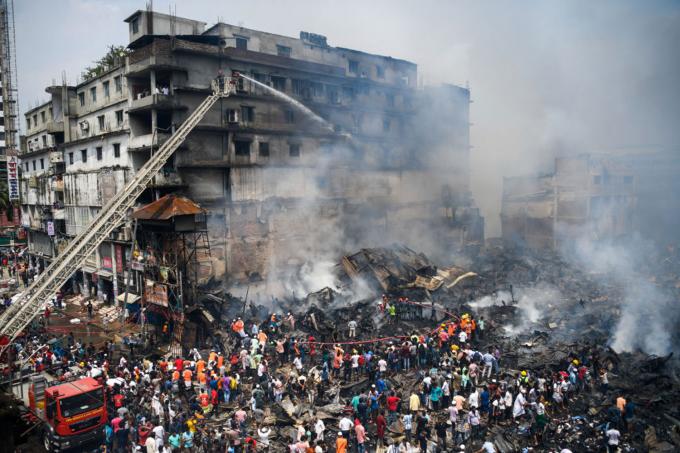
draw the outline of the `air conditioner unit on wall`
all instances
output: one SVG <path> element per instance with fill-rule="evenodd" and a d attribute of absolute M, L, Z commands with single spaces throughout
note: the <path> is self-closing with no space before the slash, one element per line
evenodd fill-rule
<path fill-rule="evenodd" d="M 84 137 L 88 136 L 89 134 L 90 126 L 88 121 L 86 120 L 84 120 L 79 123 L 81 135 Z"/>

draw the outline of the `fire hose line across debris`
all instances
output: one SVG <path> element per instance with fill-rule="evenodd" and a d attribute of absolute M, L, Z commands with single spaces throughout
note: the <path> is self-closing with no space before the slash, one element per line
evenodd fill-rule
<path fill-rule="evenodd" d="M 402 340 L 406 338 L 410 338 L 411 335 L 401 335 L 399 336 L 394 336 L 374 338 L 365 340 L 329 342 L 305 341 L 298 341 L 298 344 L 313 344 L 318 346 L 329 345 L 349 345 L 368 344 L 384 342 L 394 340 Z M 399 303 L 414 305 L 427 308 L 432 308 L 435 310 L 446 314 L 450 318 L 442 322 L 446 323 L 453 319 L 460 319 L 458 316 L 443 309 L 438 307 L 433 307 L 430 305 L 408 301 L 402 301 Z M 429 336 L 436 332 L 440 328 L 436 327 L 435 328 L 426 332 L 426 335 Z"/>

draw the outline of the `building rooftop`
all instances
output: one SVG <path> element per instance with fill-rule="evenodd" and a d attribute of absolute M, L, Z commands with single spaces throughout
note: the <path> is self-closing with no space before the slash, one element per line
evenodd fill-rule
<path fill-rule="evenodd" d="M 169 194 L 151 203 L 136 210 L 132 214 L 132 218 L 140 220 L 168 220 L 176 216 L 193 215 L 204 213 L 204 209 L 190 199 L 172 194 Z"/>

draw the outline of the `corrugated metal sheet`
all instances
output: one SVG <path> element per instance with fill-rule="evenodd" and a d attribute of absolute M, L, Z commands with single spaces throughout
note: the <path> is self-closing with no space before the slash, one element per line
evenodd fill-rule
<path fill-rule="evenodd" d="M 163 197 L 158 200 L 136 210 L 132 215 L 133 218 L 144 220 L 167 220 L 176 216 L 187 215 L 193 215 L 205 212 L 199 205 L 187 198 L 171 194 Z"/>

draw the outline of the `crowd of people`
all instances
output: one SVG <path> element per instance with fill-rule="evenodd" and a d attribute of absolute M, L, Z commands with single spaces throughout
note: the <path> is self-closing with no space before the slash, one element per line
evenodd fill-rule
<path fill-rule="evenodd" d="M 145 355 L 121 353 L 111 341 L 101 345 L 85 344 L 71 332 L 59 352 L 50 347 L 36 348 L 49 342 L 44 336 L 30 335 L 15 343 L 17 350 L 36 369 L 48 368 L 67 379 L 75 364 L 82 374 L 107 382 L 106 401 L 109 417 L 103 451 L 126 452 L 142 450 L 150 453 L 183 451 L 228 452 L 287 451 L 291 453 L 356 452 L 378 451 L 391 453 L 464 451 L 497 452 L 488 430 L 493 426 L 526 427 L 526 446 L 540 449 L 551 418 L 568 412 L 571 402 L 583 392 L 597 391 L 608 395 L 607 363 L 594 352 L 575 351 L 561 370 L 552 373 L 542 369 L 511 370 L 505 366 L 504 350 L 490 341 L 490 326 L 471 314 L 442 313 L 436 325 L 404 335 L 375 339 L 376 332 L 360 331 L 358 319 L 349 319 L 341 338 L 327 343 L 316 339 L 314 332 L 296 322 L 295 314 L 269 314 L 266 319 L 234 319 L 228 327 L 231 337 L 227 347 L 208 350 L 191 349 L 186 355 L 153 359 Z M 604 450 L 615 451 L 634 418 L 635 404 L 621 395 L 615 395 L 606 425 L 601 427 Z M 292 416 L 289 430 L 276 423 L 273 407 L 285 403 L 309 408 L 311 417 Z M 394 307 L 408 304 L 409 300 L 392 300 L 386 296 L 379 302 L 376 316 L 385 318 L 385 324 L 402 323 Z M 332 416 L 318 408 L 333 402 L 341 410 Z M 407 316 L 423 316 L 418 309 Z"/>

